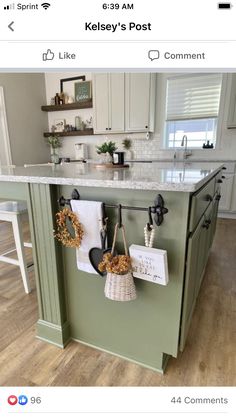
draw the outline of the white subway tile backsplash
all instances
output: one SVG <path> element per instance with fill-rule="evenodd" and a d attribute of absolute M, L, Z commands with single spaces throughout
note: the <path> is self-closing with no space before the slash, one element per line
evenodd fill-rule
<path fill-rule="evenodd" d="M 98 135 L 82 137 L 67 137 L 64 139 L 62 148 L 59 150 L 60 156 L 64 156 L 74 158 L 75 156 L 74 148 L 74 144 L 79 143 L 86 143 L 88 146 L 89 154 L 89 158 L 96 159 L 98 156 L 96 152 L 96 146 L 101 144 L 106 141 L 113 141 L 116 143 L 119 150 L 123 150 L 123 146 L 122 143 L 123 139 L 129 137 L 132 142 L 132 146 L 131 150 L 133 159 L 151 159 L 158 158 L 158 153 L 160 145 L 160 138 L 156 135 L 154 140 L 150 134 L 150 139 L 146 141 L 145 136 L 147 134 L 141 133 L 140 133 L 126 135 L 124 134 L 118 135 L 120 134 L 102 135 Z"/>

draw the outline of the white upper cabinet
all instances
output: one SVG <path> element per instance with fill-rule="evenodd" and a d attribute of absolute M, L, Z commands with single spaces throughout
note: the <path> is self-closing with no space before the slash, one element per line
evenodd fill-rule
<path fill-rule="evenodd" d="M 93 95 L 94 117 L 94 134 L 103 134 L 127 132 L 154 132 L 155 110 L 156 82 L 156 75 L 148 73 L 128 73 L 124 75 L 124 73 L 99 73 L 93 75 Z"/>
<path fill-rule="evenodd" d="M 227 124 L 228 128 L 236 128 L 236 74 L 232 74 L 232 81 L 230 97 L 229 109 L 228 118 Z"/>
<path fill-rule="evenodd" d="M 231 211 L 236 212 L 236 179 L 234 176 L 233 187 L 232 194 L 231 207 Z"/>
<path fill-rule="evenodd" d="M 104 133 L 115 133 L 124 132 L 124 74 L 122 73 L 114 74 L 108 73 L 93 74 L 93 93 L 94 115 L 94 132 L 99 134 Z"/>
<path fill-rule="evenodd" d="M 108 130 L 109 126 L 109 74 L 105 73 L 95 74 L 93 78 L 93 95 L 94 117 L 94 132 L 97 133 L 103 132 Z"/>
<path fill-rule="evenodd" d="M 124 78 L 124 74 L 117 73 L 119 74 L 110 74 L 110 100 L 109 104 L 110 108 L 110 127 L 113 132 L 124 132 Z"/>
<path fill-rule="evenodd" d="M 125 131 L 130 132 L 154 132 L 154 127 L 155 111 L 156 75 L 148 73 L 129 73 L 125 75 Z"/>
<path fill-rule="evenodd" d="M 226 173 L 228 174 L 224 174 L 225 178 L 221 186 L 221 198 L 219 204 L 219 211 L 229 211 L 232 209 L 231 206 L 231 202 L 232 192 L 233 186 L 234 174 L 230 174 Z"/>
<path fill-rule="evenodd" d="M 224 165 L 225 169 L 222 174 L 223 181 L 220 188 L 221 190 L 221 198 L 219 204 L 219 211 L 222 212 L 227 212 L 227 213 L 236 211 L 235 192 L 235 180 L 234 182 L 235 174 L 235 163 L 233 162 L 225 162 Z"/>

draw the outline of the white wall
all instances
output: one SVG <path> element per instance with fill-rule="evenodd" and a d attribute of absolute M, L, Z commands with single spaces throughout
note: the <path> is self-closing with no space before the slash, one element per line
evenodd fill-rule
<path fill-rule="evenodd" d="M 12 157 L 12 164 L 21 165 L 25 163 L 38 163 L 48 161 L 49 155 L 49 150 L 44 141 L 43 133 L 47 128 L 47 115 L 40 111 L 41 105 L 45 103 L 46 99 L 44 76 L 42 73 L 0 73 L 0 85 L 4 90 L 6 112 L 8 127 Z"/>
<path fill-rule="evenodd" d="M 106 135 L 98 135 L 83 137 L 65 137 L 63 141 L 63 146 L 60 152 L 61 156 L 74 158 L 74 144 L 78 142 L 83 142 L 89 145 L 89 158 L 97 158 L 95 146 L 105 141 L 110 140 L 115 140 L 120 149 L 122 149 L 122 140 L 128 136 L 133 142 L 132 146 L 134 158 L 138 159 L 161 158 L 173 157 L 173 150 L 164 150 L 162 143 L 164 114 L 165 108 L 165 86 L 164 81 L 165 75 L 161 74 L 157 74 L 156 111 L 156 117 L 155 132 L 150 136 L 150 140 L 145 140 L 145 134 L 121 134 L 105 136 Z M 232 74 L 224 76 L 223 91 L 219 120 L 218 133 L 217 149 L 213 150 L 194 150 L 192 158 L 202 157 L 211 159 L 218 158 L 222 158 L 222 160 L 229 158 L 236 158 L 236 130 L 231 130 L 227 129 L 227 122 Z M 92 79 L 92 73 L 80 73 L 45 73 L 47 104 L 50 104 L 51 99 L 56 93 L 60 91 L 60 79 L 63 78 L 85 75 L 87 81 Z M 83 110 L 54 112 L 48 114 L 49 128 L 53 125 L 55 119 L 65 119 L 68 124 L 75 125 L 75 116 L 79 115 L 84 120 L 89 118 L 93 113 L 92 109 L 87 109 Z M 68 94 L 73 95 L 73 83 L 69 83 L 65 85 Z"/>
<path fill-rule="evenodd" d="M 221 153 L 227 157 L 236 158 L 236 129 L 227 129 L 227 121 L 229 112 L 230 98 L 231 88 L 232 82 L 232 74 L 226 74 L 224 77 L 224 81 L 225 85 L 223 86 L 225 93 L 224 97 L 222 98 L 221 105 L 219 121 L 219 127 L 218 148 L 219 149 L 215 150 L 216 155 Z"/>
<path fill-rule="evenodd" d="M 11 152 L 8 128 L 6 113 L 5 103 L 4 96 L 4 92 L 3 87 L 0 86 L 0 166 L 8 166 L 12 164 Z"/>

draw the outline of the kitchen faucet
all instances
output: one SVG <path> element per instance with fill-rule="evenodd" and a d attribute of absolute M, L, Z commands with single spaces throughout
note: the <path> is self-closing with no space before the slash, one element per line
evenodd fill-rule
<path fill-rule="evenodd" d="M 187 144 L 188 140 L 187 135 L 183 135 L 181 145 L 182 148 L 185 144 L 185 148 L 183 156 L 185 160 L 186 159 L 193 154 L 192 153 L 190 150 L 188 152 Z"/>

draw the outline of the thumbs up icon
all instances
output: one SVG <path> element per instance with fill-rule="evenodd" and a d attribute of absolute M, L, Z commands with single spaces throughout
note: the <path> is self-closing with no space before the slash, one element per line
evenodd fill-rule
<path fill-rule="evenodd" d="M 18 403 L 23 406 L 27 404 L 28 400 L 27 396 L 23 395 L 20 395 L 18 398 Z"/>
<path fill-rule="evenodd" d="M 47 52 L 43 53 L 43 56 L 42 54 L 43 61 L 48 61 L 49 59 L 49 61 L 54 59 L 55 54 L 50 50 L 52 49 L 48 49 Z"/>

